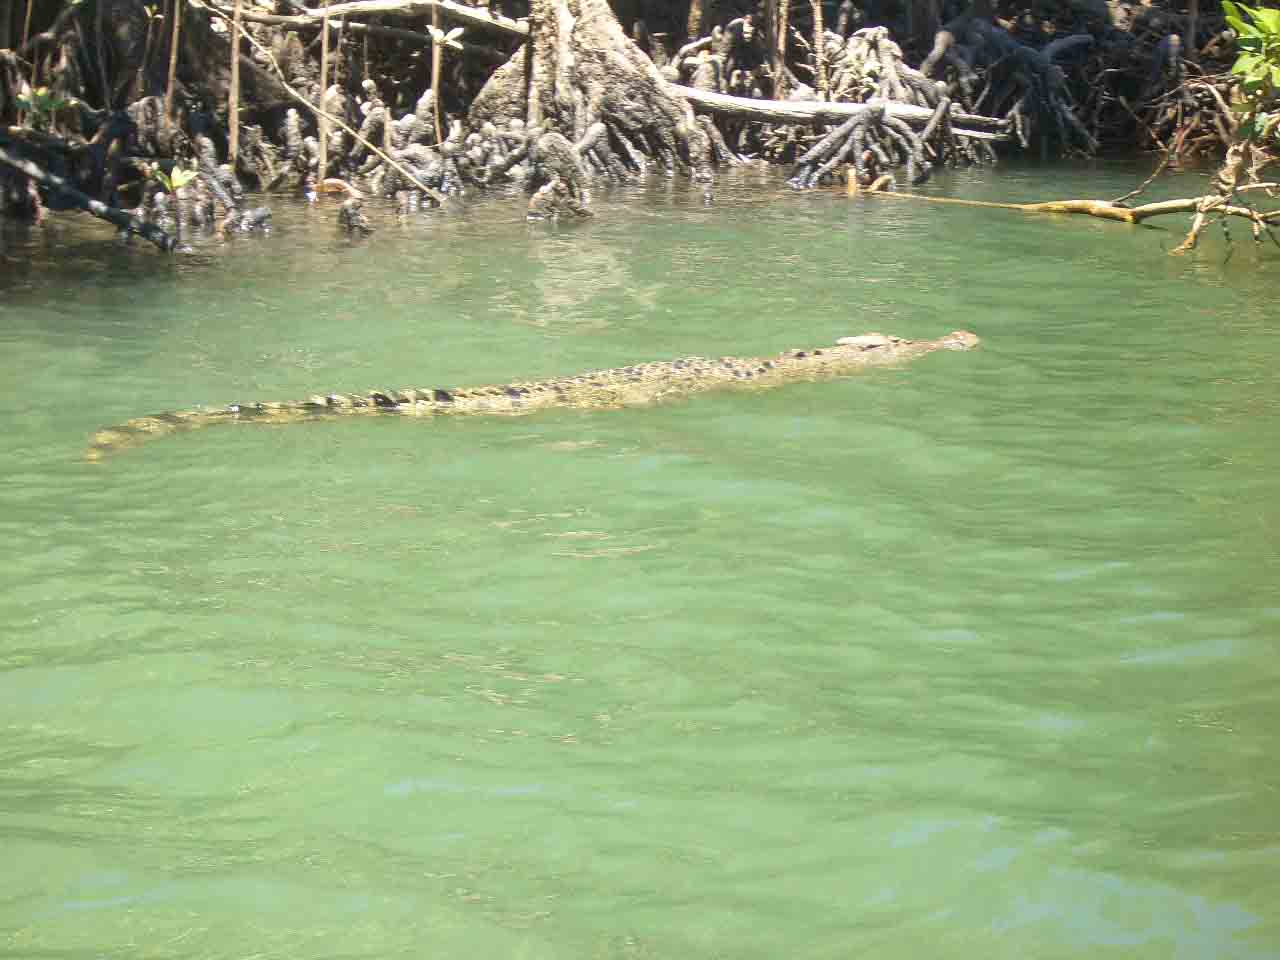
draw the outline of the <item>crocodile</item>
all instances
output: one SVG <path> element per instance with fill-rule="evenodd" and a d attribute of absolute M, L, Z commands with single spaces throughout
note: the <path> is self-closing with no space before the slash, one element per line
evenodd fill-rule
<path fill-rule="evenodd" d="M 94 433 L 84 458 L 97 462 L 111 454 L 153 438 L 220 424 L 247 423 L 283 424 L 336 416 L 393 414 L 407 416 L 468 415 L 522 415 L 550 408 L 611 409 L 648 405 L 722 388 L 767 388 L 791 382 L 830 379 L 866 368 L 893 364 L 939 350 L 969 350 L 978 344 L 979 338 L 969 331 L 956 331 L 935 340 L 910 340 L 874 333 L 842 338 L 834 346 L 788 350 L 771 357 L 686 358 L 651 362 L 550 379 L 462 388 L 374 390 L 358 394 L 333 393 L 296 401 L 232 404 L 225 407 L 170 412 L 135 418 Z"/>

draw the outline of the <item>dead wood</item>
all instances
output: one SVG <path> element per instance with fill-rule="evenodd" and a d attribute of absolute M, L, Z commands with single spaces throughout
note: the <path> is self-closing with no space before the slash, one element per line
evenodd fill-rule
<path fill-rule="evenodd" d="M 171 252 L 175 246 L 175 240 L 157 226 L 146 222 L 134 213 L 110 206 L 85 194 L 64 178 L 48 171 L 31 159 L 20 156 L 16 149 L 9 149 L 9 144 L 0 143 L 0 162 L 45 188 L 49 193 L 49 200 L 55 207 L 71 207 L 88 213 L 115 226 L 126 233 L 139 235 L 165 252 Z"/>
<path fill-rule="evenodd" d="M 1225 194 L 1215 194 L 1153 202 L 1135 207 L 1125 207 L 1113 201 L 1089 199 L 1068 199 L 1031 203 L 1011 203 L 967 200 L 860 187 L 850 178 L 848 193 L 889 198 L 918 200 L 933 203 L 1004 209 L 1033 214 L 1083 215 L 1116 222 L 1139 224 L 1159 216 L 1193 213 L 1196 218 L 1185 240 L 1171 253 L 1182 253 L 1194 247 L 1198 236 L 1212 216 L 1243 218 L 1251 223 L 1255 239 L 1261 239 L 1272 224 L 1280 224 L 1280 210 L 1258 210 Z M 1236 192 L 1242 192 L 1256 186 L 1260 188 L 1267 186 L 1250 184 Z"/>
<path fill-rule="evenodd" d="M 863 103 L 812 101 L 774 101 L 732 96 L 678 85 L 672 86 L 701 112 L 777 124 L 802 124 L 841 123 L 851 118 L 865 114 L 869 108 L 882 109 L 886 115 L 922 127 L 928 124 L 935 111 L 931 108 L 896 102 L 875 100 Z M 951 126 L 956 133 L 978 139 L 1009 140 L 1009 123 L 1003 119 L 952 111 L 950 115 Z"/>

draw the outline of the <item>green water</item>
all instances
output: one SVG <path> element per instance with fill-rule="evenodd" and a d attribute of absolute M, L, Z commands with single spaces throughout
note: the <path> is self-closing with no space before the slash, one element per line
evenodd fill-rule
<path fill-rule="evenodd" d="M 576 229 L 523 224 L 515 197 L 383 228 L 366 244 L 339 238 L 331 217 L 278 201 L 274 236 L 204 244 L 178 261 L 111 245 L 97 224 L 66 217 L 41 233 L 3 233 L 0 296 L 0 957 L 26 959 L 507 957 L 1280 958 L 1280 312 L 1274 299 L 1280 251 L 1256 253 L 1239 229 L 1232 257 L 1215 234 L 1193 258 L 1170 258 L 1182 220 L 1161 229 L 789 192 L 759 174 L 725 180 L 713 205 L 678 180 L 597 198 L 598 218 Z M 165 439 L 94 466 L 78 459 L 93 429 L 156 410 L 343 390 L 528 378 L 685 354 L 764 353 L 873 330 L 929 338 L 962 326 L 980 333 L 984 347 L 838 381 L 641 410 L 447 422 L 385 420 L 221 429 Z M 1010 200 L 1123 193 L 1134 171 L 956 173 L 930 187 L 955 196 Z"/>

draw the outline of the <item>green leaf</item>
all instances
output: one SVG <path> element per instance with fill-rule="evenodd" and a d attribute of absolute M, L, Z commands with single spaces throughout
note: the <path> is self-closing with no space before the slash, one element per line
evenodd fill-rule
<path fill-rule="evenodd" d="M 1276 33 L 1280 32 L 1280 9 L 1262 8 L 1251 11 L 1253 20 L 1265 31 L 1269 33 Z"/>
<path fill-rule="evenodd" d="M 1249 53 L 1239 55 L 1232 67 L 1232 73 L 1243 76 L 1247 76 L 1253 72 L 1263 62 L 1260 56 Z"/>
<path fill-rule="evenodd" d="M 1228 19 L 1228 23 L 1233 18 L 1236 20 L 1243 20 L 1242 13 L 1238 5 L 1230 0 L 1222 0 L 1221 6 Z"/>
<path fill-rule="evenodd" d="M 173 190 L 180 189 L 195 179 L 198 175 L 197 171 L 175 167 L 172 172 L 171 177 L 171 181 Z"/>
<path fill-rule="evenodd" d="M 1261 36 L 1260 31 L 1256 28 L 1235 17 L 1225 17 L 1227 23 L 1237 35 L 1238 38 L 1253 37 L 1257 37 Z"/>

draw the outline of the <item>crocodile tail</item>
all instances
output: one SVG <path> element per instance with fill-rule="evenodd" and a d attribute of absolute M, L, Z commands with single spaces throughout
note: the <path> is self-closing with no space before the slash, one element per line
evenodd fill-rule
<path fill-rule="evenodd" d="M 87 461 L 98 462 L 117 452 L 138 446 L 152 439 L 223 424 L 242 423 L 281 424 L 311 419 L 318 416 L 363 413 L 377 413 L 389 409 L 398 409 L 396 402 L 387 394 L 375 392 L 368 395 L 340 394 L 313 397 L 305 401 L 263 402 L 248 404 L 234 404 L 220 409 L 167 412 L 133 419 L 94 433 L 84 456 Z"/>
<path fill-rule="evenodd" d="M 84 457 L 88 462 L 98 462 L 117 452 L 140 445 L 148 440 L 176 433 L 189 431 L 229 421 L 236 415 L 228 410 L 213 411 L 189 411 L 169 412 L 135 418 L 96 432 L 92 436 Z"/>

